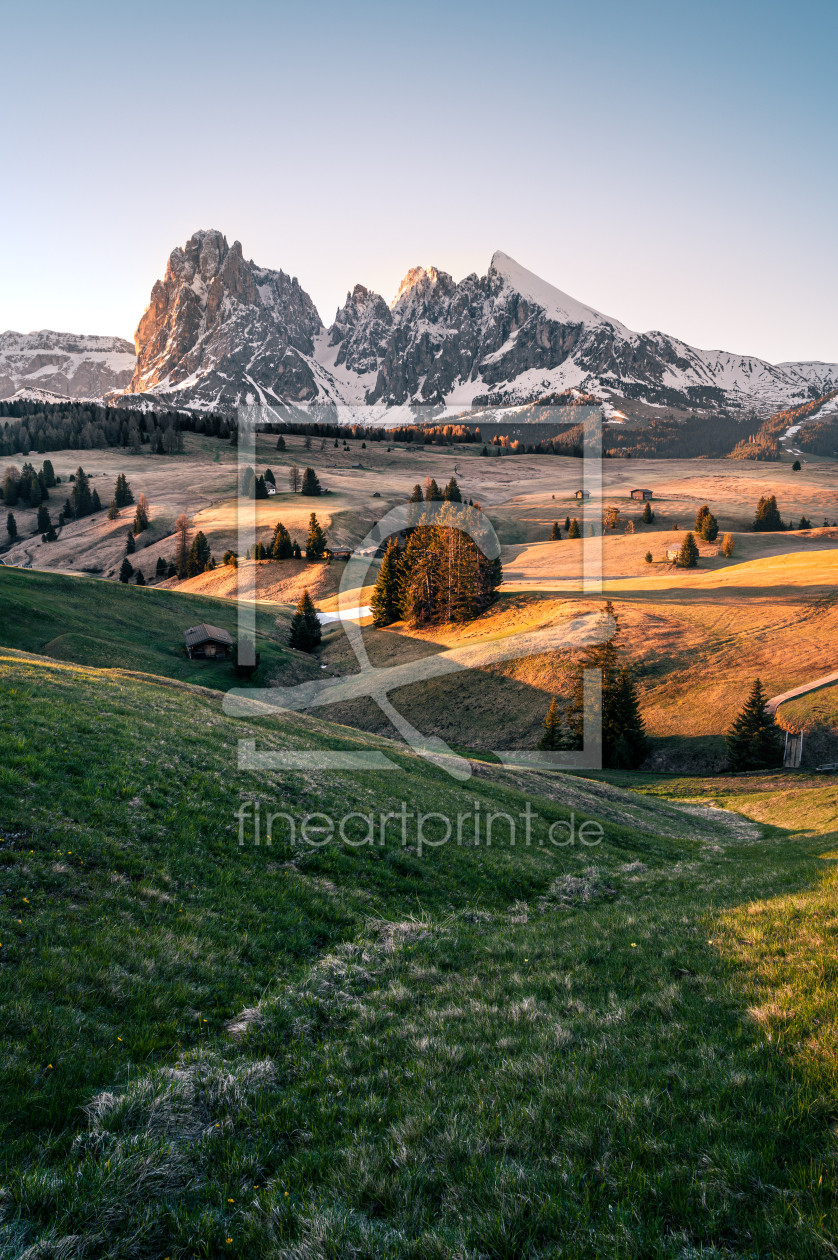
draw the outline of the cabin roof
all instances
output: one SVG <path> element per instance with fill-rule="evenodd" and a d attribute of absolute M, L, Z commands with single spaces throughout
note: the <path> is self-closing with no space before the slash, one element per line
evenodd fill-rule
<path fill-rule="evenodd" d="M 232 646 L 233 641 L 229 633 L 223 629 L 205 623 L 201 623 L 184 631 L 184 637 L 187 647 L 193 647 L 208 641 L 221 643 L 228 646 Z"/>

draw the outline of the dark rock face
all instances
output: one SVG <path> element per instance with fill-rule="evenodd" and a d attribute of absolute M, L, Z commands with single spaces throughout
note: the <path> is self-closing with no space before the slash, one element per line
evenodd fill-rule
<path fill-rule="evenodd" d="M 809 389 L 838 377 L 838 364 L 770 364 L 750 356 L 699 350 L 661 332 L 638 333 L 550 286 L 502 253 L 496 253 L 485 277 L 472 274 L 457 283 L 445 272 L 415 266 L 407 273 L 392 304 L 362 285 L 356 285 L 326 332 L 313 303 L 294 278 L 245 260 L 238 241 L 230 247 L 220 231 L 200 231 L 170 256 L 163 280 L 157 281 L 136 332 L 137 366 L 129 387 L 132 393 L 174 394 L 177 404 L 232 409 L 243 402 L 290 402 L 391 406 L 410 402 L 459 406 L 527 403 L 572 387 L 607 398 L 612 395 L 669 406 L 756 407 L 767 411 L 808 396 Z"/>
<path fill-rule="evenodd" d="M 183 249 L 175 249 L 169 258 L 164 279 L 154 284 L 150 302 L 135 332 L 137 366 L 129 392 L 178 392 L 178 402 L 229 408 L 248 400 L 273 402 L 279 399 L 309 400 L 319 392 L 309 360 L 314 348 L 312 340 L 323 328 L 314 304 L 295 279 L 244 260 L 239 241 L 229 247 L 225 237 L 217 231 L 196 232 Z"/>

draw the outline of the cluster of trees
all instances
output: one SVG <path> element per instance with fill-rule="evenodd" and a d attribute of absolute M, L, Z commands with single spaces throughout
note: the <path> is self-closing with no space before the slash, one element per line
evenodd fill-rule
<path fill-rule="evenodd" d="M 280 520 L 275 527 L 272 540 L 268 543 L 257 541 L 246 553 L 245 559 L 282 561 L 288 559 L 302 559 L 303 552 L 299 542 L 291 537 L 285 525 Z M 305 558 L 309 561 L 318 561 L 323 559 L 327 548 L 327 536 L 313 511 L 310 515 L 308 530 L 305 542 Z M 226 564 L 229 558 L 234 558 L 234 552 L 225 553 L 224 560 Z"/>
<path fill-rule="evenodd" d="M 582 532 L 580 524 L 577 518 L 571 518 L 567 516 L 563 525 L 567 539 L 578 539 L 582 537 Z M 558 521 L 554 521 L 550 532 L 549 541 L 557 541 L 562 539 L 562 532 L 561 527 Z"/>
<path fill-rule="evenodd" d="M 138 453 L 145 445 L 154 453 L 171 455 L 183 450 L 183 432 L 189 430 L 227 440 L 231 432 L 229 418 L 219 414 L 166 410 L 150 412 L 126 407 L 111 407 L 90 403 L 50 403 L 14 401 L 0 404 L 0 454 L 28 456 L 31 451 L 39 453 L 69 449 L 102 449 L 110 447 L 128 448 Z"/>
<path fill-rule="evenodd" d="M 761 422 L 754 412 L 739 418 L 726 411 L 714 414 L 703 415 L 699 423 L 687 424 L 673 417 L 654 418 L 647 428 L 633 430 L 615 426 L 606 426 L 603 433 L 603 456 L 658 459 L 675 458 L 723 458 L 731 454 L 739 446 L 747 443 L 760 428 Z M 567 439 L 581 443 L 581 430 L 576 434 L 569 430 Z"/>
<path fill-rule="evenodd" d="M 719 528 L 717 519 L 710 510 L 707 504 L 699 508 L 696 516 L 695 527 L 695 531 L 704 541 L 711 542 L 715 541 L 718 536 Z"/>
<path fill-rule="evenodd" d="M 761 497 L 757 506 L 753 529 L 760 532 L 772 532 L 785 530 L 785 526 L 780 515 L 775 495 Z"/>
<path fill-rule="evenodd" d="M 15 506 L 19 501 L 30 508 L 35 508 L 44 500 L 49 499 L 49 490 L 59 483 L 60 479 L 55 476 L 52 463 L 48 459 L 43 461 L 42 469 L 38 472 L 30 462 L 24 463 L 22 470 L 13 465 L 8 467 L 0 491 L 0 498 L 10 508 Z"/>
<path fill-rule="evenodd" d="M 380 567 L 371 601 L 374 625 L 385 626 L 401 619 L 414 626 L 468 621 L 479 615 L 491 602 L 503 576 L 500 559 L 489 560 L 475 542 L 468 529 L 470 522 L 457 515 L 448 523 L 444 509 L 431 523 L 420 523 L 409 528 L 403 550 L 396 537 L 390 540 Z M 479 506 L 467 508 L 468 514 L 478 514 Z M 480 527 L 475 520 L 474 531 Z"/>
<path fill-rule="evenodd" d="M 601 670 L 602 686 L 599 714 L 602 725 L 602 753 L 604 766 L 619 769 L 634 769 L 642 763 L 647 753 L 645 726 L 640 710 L 634 676 L 621 658 L 619 618 L 610 599 L 603 610 L 603 619 L 613 618 L 615 625 L 614 635 L 605 642 L 585 648 L 580 654 L 575 670 L 570 698 L 562 706 L 553 698 L 543 723 L 544 731 L 538 747 L 546 751 L 574 750 L 582 748 L 585 716 L 584 670 Z"/>

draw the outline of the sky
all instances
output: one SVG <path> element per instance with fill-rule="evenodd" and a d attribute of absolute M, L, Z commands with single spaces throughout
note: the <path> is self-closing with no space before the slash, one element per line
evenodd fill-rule
<path fill-rule="evenodd" d="M 627 0 L 384 3 L 325 0 L 309 6 L 264 0 L 113 3 L 3 0 L 4 86 L 0 101 L 5 179 L 0 201 L 0 330 L 50 329 L 131 337 L 170 252 L 199 228 L 217 228 L 259 264 L 296 275 L 328 325 L 356 282 L 392 298 L 410 266 L 434 265 L 455 277 L 485 272 L 497 248 L 559 288 L 639 331 L 661 329 L 696 346 L 782 360 L 838 360 L 837 284 L 838 104 L 834 67 L 838 5 L 828 2 Z"/>

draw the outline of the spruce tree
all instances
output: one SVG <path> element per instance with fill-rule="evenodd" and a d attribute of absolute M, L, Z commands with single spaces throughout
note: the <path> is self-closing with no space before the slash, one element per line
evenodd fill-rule
<path fill-rule="evenodd" d="M 107 518 L 109 520 L 114 520 L 118 518 L 119 514 L 119 509 L 115 498 L 113 498 L 110 503 Z"/>
<path fill-rule="evenodd" d="M 93 502 L 88 479 L 82 468 L 79 466 L 75 478 L 75 482 L 71 497 L 74 515 L 77 519 L 90 514 L 93 510 Z"/>
<path fill-rule="evenodd" d="M 558 522 L 554 521 L 552 527 L 549 539 L 549 541 L 554 541 L 561 540 L 561 531 Z"/>
<path fill-rule="evenodd" d="M 445 488 L 443 494 L 444 501 L 462 503 L 462 496 L 456 479 L 452 476 Z"/>
<path fill-rule="evenodd" d="M 611 722 L 612 747 L 608 764 L 614 768 L 623 769 L 636 769 L 644 760 L 647 749 L 645 726 L 640 710 L 634 679 L 627 667 L 623 665 L 616 681 Z"/>
<path fill-rule="evenodd" d="M 210 547 L 203 532 L 199 530 L 195 536 L 187 559 L 186 574 L 189 578 L 196 576 L 204 572 L 210 558 Z"/>
<path fill-rule="evenodd" d="M 573 518 L 569 523 L 567 530 L 567 535 L 568 539 L 581 539 L 581 530 L 577 518 Z"/>
<path fill-rule="evenodd" d="M 45 459 L 43 462 L 42 469 L 45 482 L 47 487 L 51 488 L 56 484 L 53 466 L 49 459 Z"/>
<path fill-rule="evenodd" d="M 162 557 L 158 557 L 156 564 L 156 577 L 159 581 L 165 577 L 167 567 L 165 562 Z"/>
<path fill-rule="evenodd" d="M 136 550 L 136 545 L 134 539 L 133 529 L 129 527 L 126 540 L 126 555 L 134 554 Z"/>
<path fill-rule="evenodd" d="M 647 499 L 644 506 L 644 510 L 641 519 L 644 524 L 650 524 L 654 523 L 655 517 L 650 503 Z"/>
<path fill-rule="evenodd" d="M 653 557 L 651 552 L 647 551 L 644 558 L 647 564 L 651 564 L 653 561 Z"/>
<path fill-rule="evenodd" d="M 130 505 L 134 502 L 134 497 L 126 478 L 124 474 L 119 474 L 115 485 L 114 498 L 119 508 Z"/>
<path fill-rule="evenodd" d="M 318 521 L 315 513 L 310 513 L 309 528 L 306 543 L 306 557 L 307 561 L 321 560 L 324 554 L 327 542 L 327 538 Z"/>
<path fill-rule="evenodd" d="M 91 496 L 91 510 L 95 513 L 102 510 L 102 505 L 96 488 L 93 488 Z"/>
<path fill-rule="evenodd" d="M 146 585 L 144 577 L 142 571 L 138 570 L 136 577 L 136 586 L 144 586 Z"/>
<path fill-rule="evenodd" d="M 564 525 L 565 533 L 568 534 L 570 528 L 571 522 L 569 516 L 567 516 Z"/>
<path fill-rule="evenodd" d="M 699 555 L 699 551 L 692 532 L 688 531 L 686 534 L 678 555 L 678 563 L 682 568 L 693 569 L 697 567 Z"/>
<path fill-rule="evenodd" d="M 36 529 L 40 533 L 45 533 L 50 526 L 50 517 L 48 508 L 42 503 L 38 508 Z"/>
<path fill-rule="evenodd" d="M 292 619 L 289 638 L 289 645 L 293 648 L 304 652 L 311 653 L 321 640 L 321 626 L 309 594 L 308 589 L 305 589 Z"/>
<path fill-rule="evenodd" d="M 380 566 L 371 601 L 371 608 L 373 616 L 373 624 L 377 626 L 387 626 L 400 619 L 401 551 L 396 538 L 391 538 Z"/>
<path fill-rule="evenodd" d="M 166 573 L 166 578 L 170 579 L 178 576 L 178 572 L 177 567 L 173 561 L 170 561 L 167 568 Z"/>
<path fill-rule="evenodd" d="M 16 538 L 18 536 L 18 532 L 15 517 L 13 513 L 9 512 L 7 516 L 7 532 L 12 539 Z"/>
<path fill-rule="evenodd" d="M 149 527 L 150 520 L 148 499 L 144 493 L 141 493 L 137 502 L 133 526 L 133 531 L 136 536 L 145 530 Z"/>
<path fill-rule="evenodd" d="M 805 516 L 802 516 L 798 525 L 798 530 L 808 530 L 812 528 L 811 523 Z"/>
<path fill-rule="evenodd" d="M 271 550 L 271 558 L 275 560 L 283 560 L 292 558 L 293 554 L 293 545 L 288 531 L 282 522 L 278 522 L 275 528 L 273 542 Z"/>
<path fill-rule="evenodd" d="M 124 584 L 128 583 L 133 572 L 133 567 L 127 557 L 123 559 L 119 575 L 119 581 Z"/>
<path fill-rule="evenodd" d="M 260 475 L 254 479 L 252 486 L 252 498 L 259 500 L 268 499 L 268 495 L 264 476 Z"/>
<path fill-rule="evenodd" d="M 792 471 L 801 471 L 801 465 L 800 460 L 796 459 L 792 465 Z"/>
<path fill-rule="evenodd" d="M 303 496 L 315 497 L 321 495 L 321 487 L 319 481 L 313 468 L 307 466 L 303 474 L 300 491 Z"/>
<path fill-rule="evenodd" d="M 280 434 L 277 441 L 276 448 L 277 450 L 282 451 L 286 449 L 286 444 L 283 436 Z"/>
<path fill-rule="evenodd" d="M 427 476 L 425 484 L 425 490 L 424 497 L 426 502 L 439 501 L 443 501 L 443 495 L 438 486 L 434 478 Z"/>
<path fill-rule="evenodd" d="M 696 518 L 695 530 L 703 540 L 710 542 L 715 541 L 718 534 L 718 523 L 716 517 L 710 512 L 709 507 L 705 504 L 698 511 Z"/>
<path fill-rule="evenodd" d="M 557 751 L 563 746 L 561 714 L 555 697 L 553 697 L 543 722 L 544 732 L 539 741 L 538 748 L 547 751 Z"/>
<path fill-rule="evenodd" d="M 726 738 L 729 761 L 732 769 L 739 771 L 766 769 L 780 764 L 782 760 L 783 744 L 783 734 L 775 724 L 773 715 L 767 713 L 765 707 L 767 701 L 761 681 L 758 677 L 752 685 L 748 699 Z"/>
<path fill-rule="evenodd" d="M 42 537 L 42 541 L 47 542 L 56 541 L 58 536 L 51 521 L 45 533 Z"/>
<path fill-rule="evenodd" d="M 264 476 L 266 487 L 269 483 L 275 487 L 276 484 L 274 475 L 271 469 L 267 468 Z"/>

